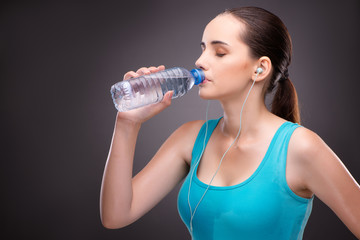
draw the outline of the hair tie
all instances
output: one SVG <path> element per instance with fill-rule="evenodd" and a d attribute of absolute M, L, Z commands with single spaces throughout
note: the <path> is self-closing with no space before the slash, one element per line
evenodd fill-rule
<path fill-rule="evenodd" d="M 286 69 L 282 74 L 279 80 L 277 81 L 280 82 L 287 80 L 289 77 L 288 69 Z"/>
<path fill-rule="evenodd" d="M 289 78 L 289 74 L 288 69 L 286 69 L 283 74 L 283 78 L 288 79 Z"/>

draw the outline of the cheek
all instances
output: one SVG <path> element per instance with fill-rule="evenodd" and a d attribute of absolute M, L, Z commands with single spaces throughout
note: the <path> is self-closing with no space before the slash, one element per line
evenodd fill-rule
<path fill-rule="evenodd" d="M 217 77 L 219 77 L 223 80 L 229 82 L 242 82 L 244 81 L 250 76 L 249 73 L 250 64 L 249 63 L 245 61 L 241 61 L 240 59 L 229 59 L 226 64 L 220 65 L 219 66 L 220 70 L 221 69 L 218 73 L 223 75 Z"/>

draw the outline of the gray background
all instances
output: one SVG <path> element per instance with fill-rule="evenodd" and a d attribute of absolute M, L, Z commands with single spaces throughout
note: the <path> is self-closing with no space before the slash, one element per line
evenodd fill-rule
<path fill-rule="evenodd" d="M 286 24 L 292 37 L 294 47 L 292 64 L 289 71 L 298 92 L 303 120 L 303 125 L 319 134 L 344 162 L 356 180 L 360 182 L 360 171 L 358 139 L 360 110 L 358 106 L 359 76 L 358 69 L 360 50 L 360 2 L 356 0 L 330 1 L 252 1 L 216 0 L 148 1 L 125 0 L 121 1 L 78 2 L 52 1 L 11 1 L 0 6 L 0 55 L 1 85 L 0 89 L 1 123 L 1 197 L 2 232 L 4 236 L 9 232 L 11 239 L 143 239 L 189 239 L 188 232 L 177 214 L 176 199 L 179 186 L 154 209 L 137 222 L 123 229 L 107 230 L 102 227 L 99 216 L 99 194 L 102 174 L 110 143 L 116 112 L 109 94 L 110 86 L 121 79 L 125 72 L 147 66 L 163 64 L 168 67 L 181 66 L 191 69 L 200 53 L 200 43 L 204 27 L 215 15 L 226 8 L 251 5 L 263 7 L 277 14 Z M 199 99 L 196 88 L 180 99 L 174 100 L 172 106 L 144 124 L 139 135 L 135 163 L 135 172 L 142 168 L 153 155 L 169 134 L 186 121 L 205 118 L 206 101 Z M 356 239 L 330 209 L 315 198 L 314 207 L 303 239 Z M 220 117 L 222 111 L 216 103 L 211 103 L 210 118 Z"/>

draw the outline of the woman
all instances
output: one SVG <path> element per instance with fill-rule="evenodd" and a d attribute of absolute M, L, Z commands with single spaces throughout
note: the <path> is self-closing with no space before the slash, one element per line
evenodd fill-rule
<path fill-rule="evenodd" d="M 132 178 L 133 159 L 136 140 L 141 124 L 170 105 L 172 92 L 168 92 L 161 103 L 126 112 L 118 112 L 111 147 L 105 169 L 101 193 L 101 214 L 103 225 L 108 228 L 120 228 L 134 222 L 152 208 L 185 177 L 178 199 L 179 212 L 193 239 L 302 239 L 302 234 L 311 211 L 314 194 L 332 209 L 356 237 L 360 238 L 360 188 L 342 163 L 327 145 L 313 132 L 299 125 L 300 121 L 296 92 L 288 76 L 288 69 L 291 59 L 291 40 L 286 28 L 279 18 L 265 10 L 253 7 L 230 9 L 215 17 L 205 28 L 201 44 L 203 52 L 195 64 L 204 71 L 206 79 L 199 87 L 200 98 L 219 100 L 224 112 L 222 118 L 208 121 L 195 121 L 184 124 L 168 138 L 145 168 Z M 163 70 L 164 66 L 141 68 L 136 72 L 130 71 L 123 78 L 127 79 Z M 264 97 L 275 89 L 271 112 L 266 107 Z"/>

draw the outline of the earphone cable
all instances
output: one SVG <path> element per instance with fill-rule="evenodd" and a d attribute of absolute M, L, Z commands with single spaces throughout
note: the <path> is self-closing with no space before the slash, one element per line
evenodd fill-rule
<path fill-rule="evenodd" d="M 210 100 L 208 100 L 207 105 L 206 112 L 205 125 L 206 123 L 205 135 L 203 143 L 203 147 L 201 153 L 190 174 L 190 178 L 188 194 L 188 203 L 190 211 L 191 219 L 192 219 L 193 215 L 193 214 L 190 202 L 190 193 L 191 185 L 194 173 L 195 168 L 198 164 L 200 160 L 201 159 L 204 152 L 206 141 L 208 129 L 208 112 L 210 104 Z M 190 230 L 192 234 L 192 220 L 190 222 Z"/>
<path fill-rule="evenodd" d="M 207 126 L 208 119 L 207 121 L 208 116 L 208 112 L 209 102 L 208 104 L 206 112 L 206 130 L 205 135 L 202 152 L 201 153 L 198 160 L 197 161 L 194 166 L 190 177 L 189 189 L 188 194 L 188 202 L 191 216 L 189 226 L 190 224 L 190 230 L 191 238 L 193 235 L 193 225 L 192 225 L 195 214 L 198 207 L 202 201 L 206 194 L 213 180 L 217 174 L 219 170 L 223 160 L 225 156 L 230 149 L 235 143 L 240 135 L 241 130 L 242 118 L 243 109 L 251 91 L 253 87 L 260 72 L 257 72 L 257 73 L 249 90 L 242 106 L 240 114 L 240 118 L 239 129 L 236 137 L 225 152 L 224 153 L 215 172 L 202 196 L 194 209 L 193 213 L 192 211 L 190 201 L 190 194 L 191 184 L 195 169 L 199 162 L 204 152 L 205 148 L 205 143 L 207 132 L 208 124 Z"/>

